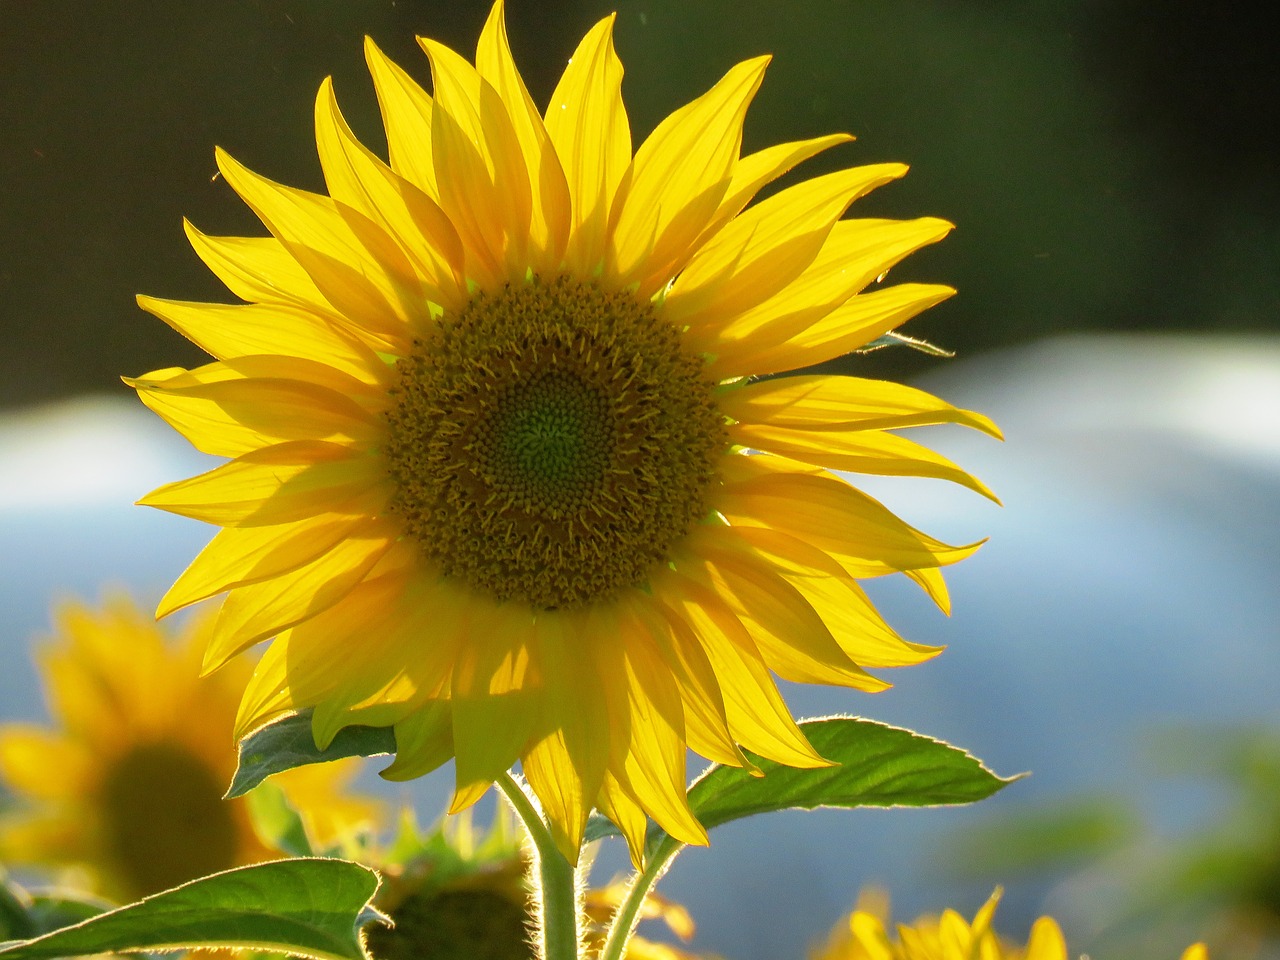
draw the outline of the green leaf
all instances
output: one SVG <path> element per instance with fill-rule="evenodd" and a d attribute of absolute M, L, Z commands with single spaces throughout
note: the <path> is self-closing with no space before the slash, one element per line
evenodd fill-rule
<path fill-rule="evenodd" d="M 358 930 L 369 921 L 386 919 L 370 905 L 380 881 L 372 869 L 337 859 L 291 859 L 248 866 L 205 877 L 37 938 L 0 944 L 1 960 L 32 960 L 123 951 L 191 949 L 201 947 L 226 947 L 294 954 L 316 960 L 368 960 Z"/>
<path fill-rule="evenodd" d="M 1014 780 L 998 777 L 970 754 L 944 742 L 870 720 L 838 717 L 803 721 L 799 725 L 818 752 L 838 765 L 819 769 L 796 769 L 757 757 L 752 758 L 765 775 L 758 778 L 741 769 L 713 764 L 691 785 L 688 796 L 691 809 L 707 829 L 755 814 L 790 809 L 963 805 L 988 797 Z M 672 856 L 682 844 L 653 825 L 646 842 L 646 858 Z M 587 829 L 588 841 L 619 833 L 615 826 L 602 818 L 593 818 Z"/>
<path fill-rule="evenodd" d="M 315 743 L 311 727 L 311 710 L 304 710 L 268 724 L 242 739 L 239 744 L 238 765 L 226 797 L 231 798 L 243 795 L 273 774 L 304 765 L 341 759 L 354 756 L 371 756 L 395 753 L 396 747 L 392 727 L 349 726 L 341 730 L 326 749 L 320 750 Z"/>
<path fill-rule="evenodd" d="M 306 857 L 315 855 L 303 821 L 297 810 L 291 805 L 283 790 L 274 783 L 267 782 L 260 784 L 245 795 L 252 827 L 256 835 L 268 848 L 296 857 Z"/>
<path fill-rule="evenodd" d="M 34 926 L 24 937 L 34 937 L 79 923 L 89 918 L 113 909 L 116 905 L 105 900 L 82 892 L 59 889 L 48 891 L 37 891 L 30 896 L 32 901 L 29 913 Z"/>
<path fill-rule="evenodd" d="M 36 933 L 36 926 L 29 912 L 31 907 L 31 899 L 27 892 L 15 883 L 9 881 L 0 867 L 0 940 L 15 937 L 27 937 Z"/>

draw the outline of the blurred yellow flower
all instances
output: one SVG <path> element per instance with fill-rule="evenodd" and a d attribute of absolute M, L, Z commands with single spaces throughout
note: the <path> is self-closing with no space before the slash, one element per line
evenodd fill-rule
<path fill-rule="evenodd" d="M 940 568 L 970 555 L 978 545 L 951 546 L 917 531 L 829 470 L 943 478 L 992 494 L 952 462 L 890 431 L 949 422 L 999 434 L 989 419 L 900 384 L 837 376 L 758 379 L 841 356 L 869 343 L 955 291 L 911 282 L 867 291 L 899 260 L 951 230 L 944 220 L 840 219 L 853 200 L 907 172 L 896 162 L 844 169 L 798 183 L 748 207 L 757 191 L 803 160 L 852 138 L 838 134 L 740 155 L 744 116 L 769 58 L 737 64 L 708 92 L 665 118 L 633 153 L 609 16 L 590 29 L 569 62 L 544 115 L 536 111 L 511 56 L 499 0 L 480 36 L 474 64 L 427 38 L 434 97 L 369 42 L 365 46 L 389 141 L 389 166 L 354 139 L 326 79 L 315 104 L 316 138 L 328 196 L 270 182 L 218 151 L 220 173 L 264 223 L 271 237 L 211 237 L 187 226 L 195 251 L 245 305 L 138 300 L 217 359 L 195 370 L 163 369 L 130 381 L 145 402 L 202 450 L 231 462 L 152 492 L 141 502 L 224 527 L 168 592 L 160 614 L 225 592 L 203 667 L 211 672 L 257 642 L 274 637 L 242 700 L 240 735 L 281 714 L 312 707 L 315 740 L 323 747 L 347 724 L 394 725 L 398 754 L 386 776 L 410 779 L 456 758 L 455 812 L 470 805 L 517 760 L 548 815 L 558 846 L 574 859 L 593 806 L 617 822 L 638 858 L 648 815 L 681 841 L 707 842 L 685 799 L 685 745 L 722 764 L 748 764 L 740 747 L 793 767 L 825 765 L 790 717 L 773 677 L 876 691 L 889 685 L 863 669 L 917 664 L 938 650 L 904 641 L 881 618 L 855 580 L 903 571 L 947 608 Z"/>
<path fill-rule="evenodd" d="M 998 888 L 970 922 L 953 910 L 947 910 L 939 917 L 921 917 L 912 925 L 897 925 L 895 939 L 888 931 L 888 899 L 874 891 L 864 895 L 856 909 L 833 929 L 825 945 L 811 953 L 810 960 L 1070 960 L 1061 930 L 1054 918 L 1046 916 L 1035 921 L 1025 948 L 998 937 L 991 924 L 1001 893 Z M 1205 944 L 1194 944 L 1182 953 L 1181 960 L 1209 960 Z"/>
<path fill-rule="evenodd" d="M 128 600 L 116 596 L 99 609 L 67 603 L 56 614 L 57 635 L 38 652 L 53 727 L 15 723 L 0 725 L 0 783 L 14 794 L 16 807 L 0 819 L 0 860 L 9 864 L 79 869 L 92 890 L 117 900 L 131 900 L 213 872 L 280 856 L 255 836 L 245 800 L 221 800 L 237 764 L 231 731 L 239 696 L 252 668 L 246 661 L 215 677 L 200 680 L 198 670 L 211 623 L 204 617 L 170 643 L 149 616 Z M 298 809 L 311 837 L 323 847 L 350 831 L 374 824 L 381 808 L 377 801 L 345 793 L 344 784 L 355 772 L 354 761 L 300 768 L 272 779 Z"/>

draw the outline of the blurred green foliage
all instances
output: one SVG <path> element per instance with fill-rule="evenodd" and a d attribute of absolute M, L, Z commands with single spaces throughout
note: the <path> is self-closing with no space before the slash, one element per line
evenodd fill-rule
<path fill-rule="evenodd" d="M 1260 7 L 1243 3 L 1220 9 L 1172 0 L 1155 16 L 1136 0 L 817 0 L 619 0 L 616 34 L 628 76 L 624 89 L 637 142 L 666 113 L 701 92 L 735 60 L 769 51 L 776 57 L 747 122 L 746 148 L 844 129 L 860 139 L 811 163 L 811 170 L 891 159 L 912 163 L 912 175 L 855 206 L 855 214 L 900 217 L 937 214 L 958 223 L 956 234 L 898 267 L 893 278 L 952 282 L 962 295 L 917 319 L 908 332 L 964 354 L 1069 329 L 1265 329 L 1280 323 L 1280 153 L 1277 149 L 1275 32 L 1256 28 Z M 214 143 L 275 179 L 315 189 L 322 185 L 311 136 L 312 100 L 320 79 L 331 73 L 352 126 L 377 150 L 382 146 L 375 100 L 363 67 L 360 38 L 366 32 L 425 82 L 427 64 L 411 38 L 425 32 L 469 53 L 488 9 L 488 0 L 229 0 L 214 4 L 174 4 L 151 0 L 23 0 L 0 10 L 0 323 L 5 334 L 0 404 L 24 404 L 82 390 L 114 390 L 120 373 L 203 360 L 197 351 L 135 309 L 135 291 L 186 299 L 230 299 L 186 247 L 179 224 L 184 214 L 209 232 L 261 232 L 249 213 L 212 174 Z M 579 36 L 612 5 L 598 0 L 508 0 L 512 44 L 535 98 L 544 102 Z M 908 351 L 882 351 L 874 360 L 877 373 L 896 376 L 940 361 Z"/>

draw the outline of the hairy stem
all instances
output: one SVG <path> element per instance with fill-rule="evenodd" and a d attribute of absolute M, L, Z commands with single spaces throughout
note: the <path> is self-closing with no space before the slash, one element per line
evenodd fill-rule
<path fill-rule="evenodd" d="M 580 934 L 578 893 L 574 868 L 557 848 L 546 825 L 526 791 L 511 773 L 505 773 L 497 780 L 497 785 L 525 827 L 533 843 L 536 855 L 535 873 L 532 877 L 538 909 L 538 946 L 541 960 L 579 960 Z"/>

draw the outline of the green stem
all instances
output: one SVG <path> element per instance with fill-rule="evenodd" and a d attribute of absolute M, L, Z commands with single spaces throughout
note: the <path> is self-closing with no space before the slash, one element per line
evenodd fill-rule
<path fill-rule="evenodd" d="M 579 921 L 578 894 L 574 868 L 558 849 L 545 823 L 522 786 L 510 773 L 504 773 L 497 781 L 497 785 L 527 830 L 537 854 L 537 877 L 535 885 L 539 910 L 540 933 L 539 940 L 541 960 L 579 960 Z"/>
<path fill-rule="evenodd" d="M 684 844 L 673 842 L 661 846 L 651 854 L 643 870 L 634 875 L 626 896 L 612 919 L 604 947 L 598 960 L 622 960 L 627 945 L 638 923 L 641 909 L 648 894 L 665 872 L 674 856 L 683 848 Z"/>

